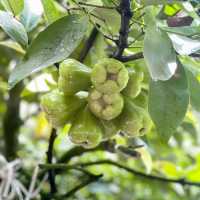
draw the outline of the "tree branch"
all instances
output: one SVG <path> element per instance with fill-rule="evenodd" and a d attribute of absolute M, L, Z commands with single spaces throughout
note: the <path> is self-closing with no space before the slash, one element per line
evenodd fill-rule
<path fill-rule="evenodd" d="M 166 183 L 176 183 L 181 185 L 185 185 L 192 186 L 200 187 L 200 182 L 193 182 L 185 180 L 184 178 L 180 179 L 173 179 L 162 177 L 157 176 L 153 175 L 149 175 L 131 168 L 123 165 L 117 162 L 109 160 L 101 160 L 99 161 L 93 162 L 77 163 L 73 165 L 59 164 L 50 164 L 40 165 L 40 167 L 46 170 L 51 169 L 66 169 L 64 170 L 71 168 L 69 169 L 80 167 L 86 167 L 94 165 L 101 165 L 105 164 L 115 166 L 128 172 L 136 176 L 141 177 L 147 179 L 153 180 Z"/>
<path fill-rule="evenodd" d="M 181 185 L 185 185 L 194 186 L 200 187 L 200 182 L 194 182 L 188 181 L 183 178 L 179 179 L 173 179 L 167 178 L 151 175 L 146 174 L 138 171 L 126 166 L 122 165 L 117 162 L 109 160 L 102 160 L 100 161 L 92 162 L 76 164 L 76 166 L 79 165 L 82 167 L 85 167 L 93 165 L 100 165 L 105 164 L 112 165 L 125 170 L 126 171 L 132 174 L 140 177 L 157 181 L 168 183 L 176 183 Z"/>
<path fill-rule="evenodd" d="M 53 150 L 54 142 L 57 136 L 56 131 L 57 130 L 53 128 L 51 132 L 50 138 L 49 139 L 49 143 L 48 150 L 46 154 L 47 154 L 47 163 L 52 164 L 53 156 Z M 51 194 L 53 194 L 57 192 L 57 190 L 55 180 L 55 174 L 54 170 L 49 170 L 48 173 L 48 178 L 51 190 Z"/>
<path fill-rule="evenodd" d="M 127 56 L 122 56 L 119 60 L 123 62 L 126 62 L 135 60 L 144 58 L 143 53 L 141 52 L 140 52 Z"/>
<path fill-rule="evenodd" d="M 121 56 L 121 58 L 119 60 L 122 62 L 126 62 L 133 61 L 139 59 L 143 59 L 144 58 L 143 53 L 144 52 L 139 52 L 134 54 L 126 56 Z M 195 58 L 200 58 L 200 54 L 198 53 L 193 53 L 188 56 Z"/>
<path fill-rule="evenodd" d="M 194 53 L 190 54 L 191 57 L 196 58 L 200 58 L 200 53 Z"/>
<path fill-rule="evenodd" d="M 23 85 L 22 83 L 18 83 L 13 89 L 9 90 L 9 96 L 6 103 L 7 108 L 6 112 L 4 116 L 3 123 L 3 129 L 5 148 L 5 155 L 7 159 L 8 160 L 12 160 L 17 157 L 16 156 L 18 145 L 18 131 L 22 122 L 19 115 L 20 103 L 20 96 L 21 92 L 23 89 Z"/>
<path fill-rule="evenodd" d="M 92 7 L 106 9 L 116 9 L 116 7 L 110 6 L 102 6 L 88 3 L 78 2 L 79 5 L 82 5 L 88 7 Z"/>
<path fill-rule="evenodd" d="M 98 34 L 98 31 L 96 27 L 94 27 L 87 41 L 86 40 L 86 44 L 85 44 L 83 49 L 82 50 L 82 51 L 80 55 L 79 61 L 82 62 L 83 62 L 88 54 L 94 43 Z"/>
<path fill-rule="evenodd" d="M 83 168 L 78 167 L 73 165 L 66 165 L 66 163 L 64 168 L 62 164 L 43 164 L 39 165 L 39 167 L 45 170 L 59 169 L 70 170 L 76 170 L 84 173 L 87 177 L 83 182 L 76 186 L 64 195 L 60 195 L 52 194 L 52 197 L 60 199 L 61 198 L 65 198 L 73 196 L 75 193 L 85 187 L 91 183 L 96 181 L 103 176 L 103 174 L 95 175 L 88 171 Z M 48 195 L 46 199 L 48 199 L 50 198 Z M 55 167 L 52 167 L 53 166 Z M 61 166 L 63 167 L 60 167 Z"/>
<path fill-rule="evenodd" d="M 85 149 L 85 148 L 80 146 L 76 146 L 65 153 L 58 161 L 58 163 L 68 163 L 73 157 L 78 156 L 79 156 L 85 153 L 90 152 L 101 150 L 106 150 L 110 152 L 114 152 L 115 150 L 115 144 L 116 146 L 115 140 L 107 140 L 109 141 L 104 141 L 100 143 L 97 147 L 90 149 Z"/>
<path fill-rule="evenodd" d="M 129 26 L 130 28 L 129 24 L 133 14 L 131 10 L 130 0 L 121 0 L 118 10 L 121 16 L 121 24 L 119 32 L 119 40 L 117 44 L 117 49 L 115 53 L 114 54 L 114 58 L 118 59 L 120 60 L 123 54 L 124 50 L 124 49 L 128 47 L 128 42 Z"/>
<path fill-rule="evenodd" d="M 61 197 L 65 198 L 73 196 L 76 192 L 80 190 L 90 184 L 90 183 L 98 181 L 103 175 L 102 174 L 98 175 L 90 174 L 90 176 L 81 183 L 65 194 L 61 196 Z"/>

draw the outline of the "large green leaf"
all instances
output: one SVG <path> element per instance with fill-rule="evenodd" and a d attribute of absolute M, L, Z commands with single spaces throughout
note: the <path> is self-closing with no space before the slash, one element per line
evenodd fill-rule
<path fill-rule="evenodd" d="M 55 5 L 53 0 L 42 0 L 43 8 L 44 8 L 44 12 L 48 22 L 51 23 L 58 19 L 59 17 L 60 19 L 60 15 Z"/>
<path fill-rule="evenodd" d="M 148 67 L 151 76 L 153 80 L 167 80 L 171 78 L 175 72 L 176 68 L 177 68 L 176 55 L 175 50 L 174 52 L 173 46 L 168 36 L 165 32 L 161 30 L 155 25 L 152 25 L 147 28 L 144 40 L 144 57 Z"/>
<path fill-rule="evenodd" d="M 11 88 L 17 83 L 34 72 L 36 72 L 55 63 L 63 60 L 69 56 L 72 52 L 78 45 L 83 37 L 87 29 L 87 24 L 88 20 L 84 17 L 80 18 L 80 16 L 76 15 L 69 15 L 71 16 L 66 16 L 56 21 L 49 26 L 43 31 L 39 34 L 30 46 L 23 60 L 16 67 L 12 72 L 9 79 L 9 84 Z"/>
<path fill-rule="evenodd" d="M 28 43 L 28 37 L 25 29 L 23 25 L 12 16 L 12 14 L 4 11 L 0 11 L 0 25 L 5 32 L 14 40 L 18 42 L 24 46 L 26 46 Z"/>
<path fill-rule="evenodd" d="M 177 70 L 174 76 L 170 79 L 166 81 L 151 81 L 150 85 L 149 96 L 149 111 L 152 119 L 155 124 L 161 139 L 168 140 L 182 121 L 186 113 L 189 101 L 189 96 L 187 80 L 186 75 L 184 69 L 179 62 Z"/>

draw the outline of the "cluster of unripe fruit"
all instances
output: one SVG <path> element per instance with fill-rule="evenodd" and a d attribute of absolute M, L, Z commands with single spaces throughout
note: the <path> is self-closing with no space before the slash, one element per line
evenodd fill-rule
<path fill-rule="evenodd" d="M 41 105 L 49 121 L 55 128 L 64 126 L 66 124 L 70 123 L 71 127 L 69 131 L 69 136 L 72 142 L 83 146 L 86 148 L 92 148 L 99 144 L 103 140 L 105 140 L 115 135 L 120 132 L 129 137 L 135 137 L 143 135 L 149 130 L 150 120 L 146 110 L 136 105 L 133 100 L 140 93 L 143 77 L 143 73 L 137 73 L 131 68 L 126 68 L 123 63 L 111 58 L 105 58 L 97 63 L 92 69 L 73 59 L 67 59 L 60 64 L 59 69 L 58 89 L 52 91 L 42 96 L 41 101 Z M 87 91 L 87 95 L 83 95 L 82 91 Z"/>

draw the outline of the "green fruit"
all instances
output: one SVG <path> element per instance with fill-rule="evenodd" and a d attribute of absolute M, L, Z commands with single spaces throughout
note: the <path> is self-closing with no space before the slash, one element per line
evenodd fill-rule
<path fill-rule="evenodd" d="M 144 109 L 142 114 L 143 116 L 143 127 L 144 128 L 140 129 L 140 136 L 142 136 L 149 132 L 151 130 L 152 126 L 152 122 L 150 117 L 147 111 L 145 110 Z"/>
<path fill-rule="evenodd" d="M 67 59 L 62 62 L 59 67 L 59 73 L 58 86 L 59 90 L 63 92 L 67 95 L 72 95 L 80 91 L 83 91 L 88 90 L 91 84 L 91 82 L 90 78 L 91 70 L 90 68 L 77 61 L 73 59 Z"/>
<path fill-rule="evenodd" d="M 123 108 L 123 98 L 121 94 L 120 93 L 104 94 L 95 89 L 92 89 L 89 94 L 88 99 L 89 107 L 93 114 L 101 119 L 108 120 L 110 120 L 116 118 L 121 112 Z"/>
<path fill-rule="evenodd" d="M 121 131 L 126 135 L 132 137 L 136 137 L 141 135 L 141 133 L 139 132 L 143 131 L 143 114 L 144 110 L 141 108 L 135 105 L 128 97 L 124 98 L 125 102 L 123 111 L 122 112 L 118 118 L 116 118 L 115 122 L 118 126 Z"/>
<path fill-rule="evenodd" d="M 129 68 L 128 71 L 129 69 L 129 79 L 128 83 L 126 87 L 123 91 L 123 95 L 130 96 L 128 97 L 134 98 L 138 96 L 141 90 L 141 83 L 143 79 L 143 72 L 135 72 L 134 69 Z"/>
<path fill-rule="evenodd" d="M 115 123 L 114 124 L 113 120 L 108 121 L 106 120 L 100 120 L 100 124 L 102 128 L 102 133 L 104 141 L 105 140 L 109 139 L 114 136 L 119 132 L 119 130 Z"/>
<path fill-rule="evenodd" d="M 142 90 L 139 95 L 135 98 L 133 100 L 134 103 L 139 106 L 143 108 L 147 109 L 148 105 L 148 95 L 146 91 L 144 90 Z"/>
<path fill-rule="evenodd" d="M 116 60 L 111 58 L 105 58 L 97 63 L 92 70 L 91 78 L 92 82 L 96 89 L 103 93 L 112 94 L 110 93 L 115 93 L 119 92 L 125 88 L 128 82 L 129 77 L 128 75 L 128 71 L 125 67 L 124 64 L 119 61 Z"/>
<path fill-rule="evenodd" d="M 70 122 L 73 118 L 76 113 L 86 102 L 86 100 L 84 99 L 82 99 L 77 96 L 66 96 L 61 92 L 58 90 L 53 90 L 53 91 L 46 94 L 41 97 L 41 106 L 43 110 L 45 113 L 47 120 L 51 123 L 53 127 L 61 127 Z"/>
<path fill-rule="evenodd" d="M 76 144 L 84 146 L 86 148 L 93 148 L 99 144 L 101 140 L 102 136 L 102 133 L 101 128 L 96 118 L 92 114 L 89 110 L 87 106 L 86 105 L 85 109 L 78 113 L 78 117 L 76 119 L 73 123 L 72 126 L 69 131 L 69 136 L 71 141 Z"/>

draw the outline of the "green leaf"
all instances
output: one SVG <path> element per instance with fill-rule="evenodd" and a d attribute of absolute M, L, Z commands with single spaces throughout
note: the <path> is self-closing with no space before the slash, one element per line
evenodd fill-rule
<path fill-rule="evenodd" d="M 147 26 L 147 29 L 151 27 L 154 28 L 152 27 L 156 26 L 156 18 L 159 14 L 160 9 L 158 7 L 154 6 L 149 6 L 144 9 L 145 10 L 144 21 Z"/>
<path fill-rule="evenodd" d="M 183 66 L 192 73 L 195 77 L 200 76 L 200 64 L 199 60 L 189 56 L 179 56 L 179 58 Z"/>
<path fill-rule="evenodd" d="M 186 72 L 187 72 L 188 83 L 189 85 L 190 98 L 190 102 L 192 106 L 195 110 L 200 111 L 200 83 L 197 79 L 191 72 L 187 70 Z"/>
<path fill-rule="evenodd" d="M 149 112 L 153 121 L 155 124 L 161 139 L 168 140 L 182 121 L 186 113 L 189 101 L 189 96 L 187 80 L 186 75 L 184 69 L 180 63 L 179 64 L 176 72 L 172 78 L 166 81 L 151 81 L 150 85 L 149 96 Z"/>
<path fill-rule="evenodd" d="M 198 35 L 200 35 L 200 26 L 191 26 L 175 27 L 166 27 L 160 26 L 161 29 L 170 33 L 173 33 L 185 36 L 190 37 Z"/>
<path fill-rule="evenodd" d="M 10 11 L 10 7 L 8 1 L 6 0 L 0 0 L 0 4 L 1 10 L 8 11 Z"/>
<path fill-rule="evenodd" d="M 164 8 L 164 13 L 168 16 L 173 16 L 182 9 L 181 8 L 178 4 L 173 4 L 171 5 L 165 5 Z"/>
<path fill-rule="evenodd" d="M 25 54 L 25 51 L 19 44 L 12 40 L 7 40 L 3 41 L 0 41 L 0 45 L 6 47 L 7 47 L 14 50 L 19 53 L 23 55 Z"/>
<path fill-rule="evenodd" d="M 51 65 L 55 63 L 63 60 L 69 56 L 78 45 L 83 37 L 87 29 L 87 22 L 88 22 L 87 18 L 81 18 L 77 15 L 69 15 L 71 16 L 66 16 L 56 21 L 50 25 L 43 31 L 39 34 L 30 46 L 24 58 L 21 62 L 12 72 L 9 78 L 9 84 L 11 88 L 17 83 L 34 72 L 38 71 Z"/>
<path fill-rule="evenodd" d="M 24 8 L 20 16 L 20 20 L 21 22 L 24 26 L 27 32 L 29 32 L 33 30 L 37 25 L 39 22 L 41 18 L 42 12 L 42 4 L 39 3 L 38 0 L 33 2 L 32 0 L 24 0 Z M 37 10 L 35 7 L 33 10 L 33 4 L 36 3 L 37 3 Z"/>
<path fill-rule="evenodd" d="M 4 10 L 12 12 L 14 15 L 18 15 L 23 9 L 24 5 L 24 0 L 0 0 L 0 3 L 4 9 Z"/>
<path fill-rule="evenodd" d="M 199 25 L 200 19 L 200 18 L 197 13 L 195 9 L 191 3 L 192 2 L 186 1 L 185 2 L 181 2 L 183 3 L 181 4 L 185 12 L 194 19 L 194 20 L 193 24 L 194 22 L 198 25 Z"/>
<path fill-rule="evenodd" d="M 177 52 L 181 55 L 189 55 L 198 51 L 199 49 L 200 51 L 200 40 L 197 40 L 191 39 L 188 37 L 187 37 L 180 35 L 172 33 L 169 33 L 169 36 L 173 43 L 173 45 Z"/>
<path fill-rule="evenodd" d="M 191 181 L 198 182 L 200 179 L 200 165 L 198 164 L 195 165 L 189 168 L 186 172 L 186 178 Z"/>
<path fill-rule="evenodd" d="M 181 2 L 181 0 L 137 0 L 137 2 L 146 6 L 153 5 L 158 5 L 167 4 L 171 4 Z"/>
<path fill-rule="evenodd" d="M 110 34 L 110 30 L 111 31 L 113 35 L 117 34 L 119 30 L 120 26 L 120 17 L 119 13 L 115 10 L 112 10 L 112 12 L 108 9 L 96 8 L 94 10 L 93 8 L 93 13 L 98 17 L 93 17 L 93 19 L 95 22 L 101 26 L 101 31 L 106 34 Z M 100 19 L 104 19 L 103 21 Z M 116 20 L 113 20 L 114 19 Z"/>
<path fill-rule="evenodd" d="M 153 163 L 151 155 L 147 148 L 148 147 L 140 147 L 142 148 L 138 148 L 137 151 L 138 152 L 141 154 L 141 159 L 145 166 L 147 174 L 148 174 L 152 171 Z"/>
<path fill-rule="evenodd" d="M 25 29 L 23 25 L 18 21 L 9 13 L 4 11 L 0 11 L 0 25 L 2 28 L 12 39 L 21 44 L 24 46 L 26 46 L 28 43 L 28 37 Z"/>
<path fill-rule="evenodd" d="M 7 0 L 11 9 L 11 11 L 12 11 L 14 15 L 18 15 L 23 9 L 24 5 L 24 1 L 22 0 Z"/>
<path fill-rule="evenodd" d="M 144 57 L 152 79 L 157 80 L 167 80 L 171 78 L 175 72 L 175 71 L 177 67 L 176 58 L 176 54 L 173 48 L 173 46 L 167 34 L 154 25 L 152 25 L 147 28 L 144 40 Z"/>
<path fill-rule="evenodd" d="M 57 9 L 56 8 L 53 0 L 42 0 L 43 8 L 44 8 L 44 12 L 48 22 L 51 23 L 58 19 L 59 17 L 60 19 L 60 15 Z"/>

